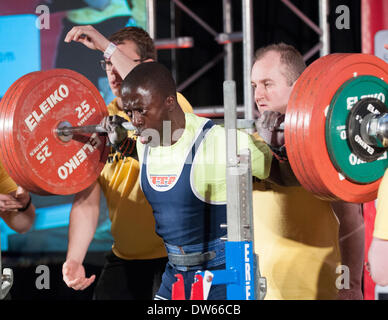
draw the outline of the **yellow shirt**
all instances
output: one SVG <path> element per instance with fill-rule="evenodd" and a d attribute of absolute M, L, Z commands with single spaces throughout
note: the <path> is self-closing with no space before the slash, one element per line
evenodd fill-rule
<path fill-rule="evenodd" d="M 388 196 L 387 198 L 388 190 L 388 171 L 387 169 L 380 184 L 378 192 L 376 211 L 375 224 L 374 228 L 373 237 L 379 238 L 381 239 L 388 240 Z"/>
<path fill-rule="evenodd" d="M 336 299 L 337 291 L 335 284 L 336 278 L 341 275 L 336 273 L 336 268 L 340 263 L 341 258 L 338 243 L 338 234 L 339 226 L 338 221 L 331 209 L 330 203 L 319 199 L 300 187 L 283 187 L 266 182 L 254 183 L 253 200 L 254 221 L 255 237 L 255 250 L 259 257 L 259 265 L 262 276 L 266 277 L 268 286 L 266 299 L 273 300 L 282 300 Z"/>
<path fill-rule="evenodd" d="M 155 232 L 155 221 L 153 216 L 152 209 L 141 190 L 138 177 L 140 170 L 138 161 L 130 157 L 120 159 L 120 154 L 116 153 L 111 163 L 107 162 L 99 178 L 99 182 L 107 200 L 109 215 L 111 222 L 111 231 L 114 241 L 112 248 L 114 254 L 123 259 L 149 259 L 158 258 L 166 256 L 165 248 L 162 239 Z M 108 106 L 108 111 L 111 116 L 116 114 L 129 120 L 128 116 L 117 107 L 116 100 L 113 100 Z M 188 101 L 179 93 L 177 95 L 179 103 L 184 112 L 193 112 L 192 108 Z"/>
<path fill-rule="evenodd" d="M 336 273 L 336 267 L 340 264 L 341 258 L 338 241 L 339 224 L 329 202 L 321 200 L 301 187 L 284 187 L 264 181 L 253 183 L 254 242 L 255 251 L 259 256 L 259 266 L 262 276 L 267 277 L 267 294 L 265 300 L 302 300 L 325 299 L 337 299 L 336 279 L 341 275 Z M 255 138 L 261 140 L 255 133 Z"/>
<path fill-rule="evenodd" d="M 16 191 L 17 187 L 17 185 L 16 184 L 8 174 L 2 164 L 1 162 L 0 165 L 0 194 L 7 194 L 11 192 Z"/>

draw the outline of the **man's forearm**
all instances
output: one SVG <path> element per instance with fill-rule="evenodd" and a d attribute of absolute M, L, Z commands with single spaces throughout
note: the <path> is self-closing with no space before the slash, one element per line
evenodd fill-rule
<path fill-rule="evenodd" d="M 349 280 L 350 288 L 345 288 L 339 291 L 339 299 L 362 299 L 362 277 L 364 257 L 364 221 L 363 217 L 362 204 L 339 201 L 337 202 L 332 202 L 331 206 L 340 223 L 339 228 L 339 245 L 341 256 L 341 264 L 349 268 Z"/>
<path fill-rule="evenodd" d="M 124 79 L 129 73 L 137 64 L 136 62 L 131 59 L 121 51 L 119 50 L 121 49 L 116 48 L 110 59 L 114 67 L 115 67 L 119 74 L 122 79 Z"/>
<path fill-rule="evenodd" d="M 75 197 L 72 209 L 70 214 L 69 229 L 69 241 L 68 246 L 67 259 L 71 259 L 81 263 L 83 261 L 89 246 L 94 236 L 98 221 L 99 213 L 99 206 L 100 188 L 98 184 L 96 184 L 77 195 Z"/>
<path fill-rule="evenodd" d="M 110 47 L 110 41 L 103 35 L 92 26 L 88 25 L 84 26 L 76 26 L 71 29 L 67 34 L 64 40 L 66 42 L 76 41 L 82 43 L 87 47 L 94 50 L 98 50 L 104 53 L 110 52 L 109 56 L 106 56 L 105 59 L 110 59 L 110 60 L 118 72 L 122 79 L 136 66 L 137 62 L 128 57 L 128 56 L 117 47 L 116 47 L 114 51 L 106 50 Z"/>
<path fill-rule="evenodd" d="M 0 216 L 6 223 L 10 228 L 19 233 L 24 233 L 30 230 L 35 220 L 35 208 L 33 204 L 31 203 L 28 208 L 24 211 L 23 212 L 15 211 L 11 211 L 5 212 L 0 214 Z"/>

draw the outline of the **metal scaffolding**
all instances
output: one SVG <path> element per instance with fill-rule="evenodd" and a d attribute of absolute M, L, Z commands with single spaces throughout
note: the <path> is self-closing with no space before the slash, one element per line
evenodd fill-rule
<path fill-rule="evenodd" d="M 178 91 L 182 91 L 208 71 L 210 69 L 223 59 L 224 61 L 224 80 L 234 80 L 233 47 L 234 42 L 243 42 L 243 82 L 244 94 L 243 105 L 237 107 L 238 114 L 243 114 L 243 118 L 251 121 L 254 117 L 253 112 L 254 104 L 250 79 L 250 74 L 254 50 L 253 8 L 251 0 L 241 0 L 242 12 L 242 31 L 232 31 L 232 0 L 222 0 L 223 16 L 223 32 L 219 33 L 210 26 L 189 8 L 185 5 L 183 0 L 170 0 L 171 4 L 184 12 L 210 34 L 212 35 L 217 43 L 224 46 L 223 52 L 217 55 L 211 60 L 177 86 Z M 319 27 L 289 0 L 280 0 L 284 4 L 300 18 L 305 23 L 319 35 L 321 41 L 302 56 L 307 60 L 319 51 L 321 56 L 326 55 L 330 53 L 330 38 L 328 21 L 329 5 L 329 0 L 319 0 Z M 194 40 L 190 37 L 175 37 L 175 20 L 171 25 L 171 39 L 156 39 L 156 16 L 155 12 L 156 0 L 147 0 L 147 25 L 150 36 L 155 40 L 156 49 L 169 49 L 173 50 L 177 49 L 194 47 Z M 207 106 L 194 109 L 195 113 L 212 117 L 224 116 L 224 110 L 223 106 Z M 173 72 L 175 75 L 176 70 L 174 65 Z M 171 13 L 175 12 L 173 7 Z"/>
<path fill-rule="evenodd" d="M 320 50 L 320 56 L 326 55 L 330 53 L 330 39 L 328 19 L 329 9 L 329 0 L 319 0 L 319 26 L 318 26 L 289 0 L 280 0 L 308 26 L 318 34 L 321 40 L 312 48 L 308 52 L 303 55 L 305 61 L 310 58 Z"/>

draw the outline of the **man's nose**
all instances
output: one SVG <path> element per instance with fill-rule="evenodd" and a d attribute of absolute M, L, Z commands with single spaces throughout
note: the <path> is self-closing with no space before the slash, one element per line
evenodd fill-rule
<path fill-rule="evenodd" d="M 114 68 L 116 67 L 112 65 L 111 69 L 110 71 L 112 75 L 115 79 L 120 80 L 121 78 L 116 68 Z"/>
<path fill-rule="evenodd" d="M 255 101 L 257 102 L 262 99 L 263 99 L 265 94 L 264 92 L 264 88 L 260 87 L 262 86 L 258 86 L 255 88 L 254 95 Z"/>

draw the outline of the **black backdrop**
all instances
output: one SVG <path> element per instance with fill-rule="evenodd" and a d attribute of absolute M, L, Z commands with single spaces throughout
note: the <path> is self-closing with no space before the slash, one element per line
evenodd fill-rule
<path fill-rule="evenodd" d="M 319 36 L 287 7 L 279 0 L 252 0 L 253 8 L 254 49 L 275 42 L 283 42 L 293 45 L 304 54 L 319 42 Z M 194 48 L 180 49 L 176 51 L 177 84 L 181 83 L 224 49 L 214 41 L 214 37 L 183 11 L 176 7 L 175 11 L 176 19 L 176 36 L 189 36 L 194 38 Z M 360 15 L 361 5 L 360 0 L 331 0 L 329 14 L 330 38 L 331 52 L 361 52 L 361 19 Z M 222 105 L 222 83 L 224 78 L 223 63 L 221 60 L 218 64 L 184 90 L 182 92 L 189 100 L 194 107 L 214 105 Z M 217 32 L 222 32 L 223 28 L 222 9 L 222 0 L 184 0 L 184 4 L 200 17 Z M 157 0 L 157 38 L 170 38 L 170 0 Z M 242 43 L 234 43 L 234 58 L 235 78 L 237 85 L 238 104 L 243 102 L 242 71 Z M 291 2 L 319 26 L 319 15 L 318 0 L 295 0 Z M 349 8 L 350 16 L 350 28 L 340 30 L 336 28 L 335 22 L 339 15 L 335 10 L 339 5 L 345 5 Z M 242 31 L 242 17 L 241 0 L 232 0 L 233 18 L 233 31 Z M 158 54 L 159 61 L 171 66 L 171 52 L 167 50 L 160 50 Z M 316 54 L 306 62 L 309 63 L 318 58 L 320 54 Z"/>

